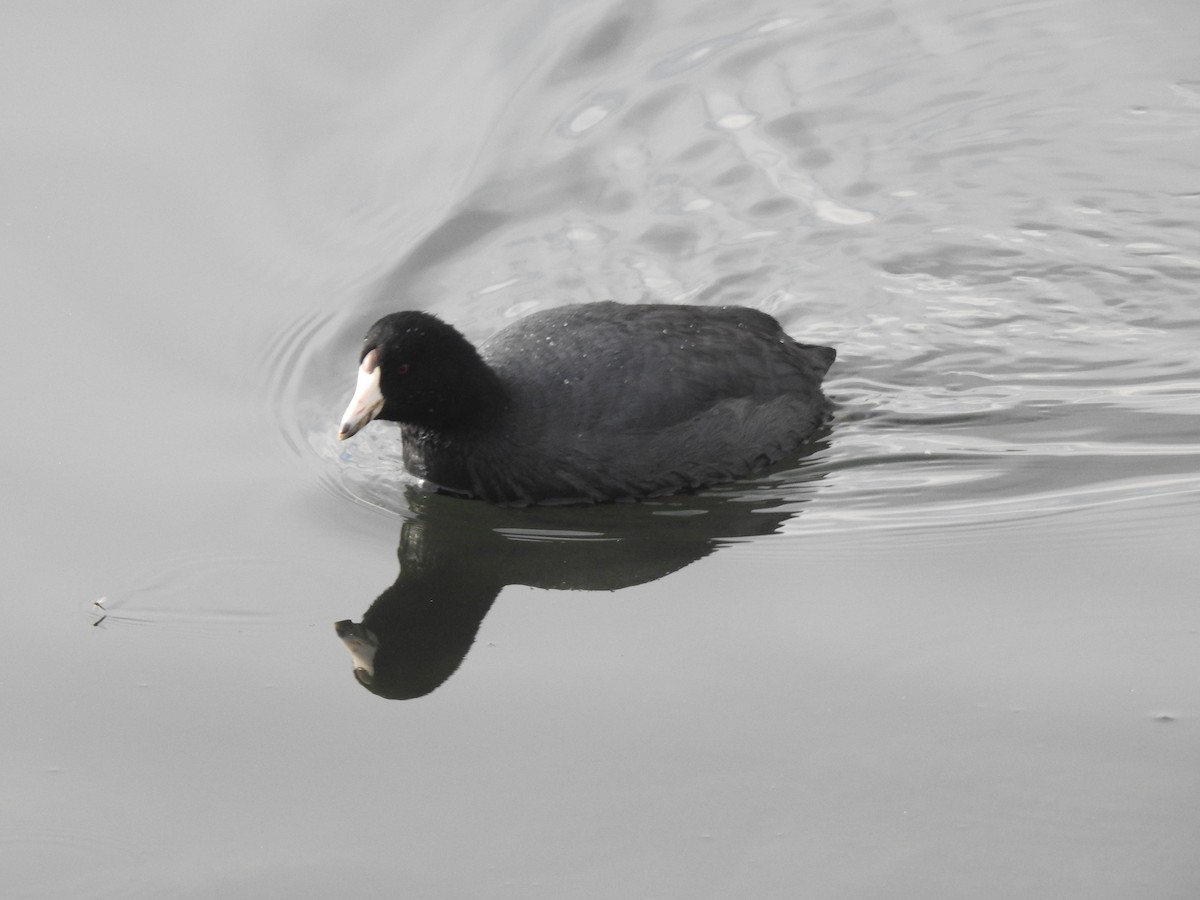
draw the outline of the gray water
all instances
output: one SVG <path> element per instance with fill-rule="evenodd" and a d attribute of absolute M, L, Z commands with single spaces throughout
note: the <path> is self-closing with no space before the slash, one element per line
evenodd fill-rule
<path fill-rule="evenodd" d="M 10 4 L 0 15 L 4 451 L 5 579 L 0 896 L 7 898 L 643 897 L 1192 898 L 1200 889 L 1200 619 L 1196 546 L 1200 533 L 1200 22 L 1190 1 L 655 3 L 514 2 L 368 5 L 314 1 L 294 4 Z M 568 510 L 504 510 L 415 492 L 398 467 L 394 429 L 376 425 L 345 445 L 333 440 L 365 327 L 384 310 L 430 308 L 479 339 L 534 308 L 603 298 L 759 306 L 801 338 L 840 350 L 827 389 L 840 405 L 834 423 L 803 455 L 751 481 L 656 503 Z M 381 595 L 394 631 L 397 700 L 363 689 L 332 623 L 362 618 Z M 433 613 L 412 604 L 414 585 L 436 597 Z"/>

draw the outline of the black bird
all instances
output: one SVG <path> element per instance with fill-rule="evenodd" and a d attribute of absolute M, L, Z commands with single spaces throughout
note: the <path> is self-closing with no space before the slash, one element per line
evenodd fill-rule
<path fill-rule="evenodd" d="M 819 385 L 837 355 L 831 348 L 794 342 L 771 315 L 748 308 L 602 302 L 557 307 L 526 316 L 475 347 L 459 331 L 427 312 L 407 311 L 387 315 L 371 326 L 362 346 L 357 388 L 340 426 L 339 438 L 346 440 L 374 418 L 401 422 L 404 464 L 410 473 L 447 492 L 507 505 L 596 502 L 661 495 L 740 478 L 767 466 L 798 448 L 829 416 L 830 406 Z"/>

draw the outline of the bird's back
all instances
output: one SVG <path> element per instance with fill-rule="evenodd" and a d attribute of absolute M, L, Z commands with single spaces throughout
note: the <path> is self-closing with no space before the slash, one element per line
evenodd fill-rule
<path fill-rule="evenodd" d="M 835 356 L 833 349 L 800 344 L 791 339 L 768 314 L 742 307 L 702 307 L 661 304 L 628 305 L 609 302 L 563 307 L 533 314 L 481 344 L 480 353 L 511 390 L 523 415 L 542 417 L 545 426 L 555 430 L 602 428 L 609 433 L 652 431 L 692 419 L 727 401 L 738 399 L 765 402 L 784 396 L 812 398 Z"/>

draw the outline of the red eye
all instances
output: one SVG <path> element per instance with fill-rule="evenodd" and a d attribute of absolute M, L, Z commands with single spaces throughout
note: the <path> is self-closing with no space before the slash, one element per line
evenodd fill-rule
<path fill-rule="evenodd" d="M 408 363 L 404 363 L 397 366 L 396 371 L 397 375 L 404 375 L 408 373 L 410 369 L 410 365 Z"/>

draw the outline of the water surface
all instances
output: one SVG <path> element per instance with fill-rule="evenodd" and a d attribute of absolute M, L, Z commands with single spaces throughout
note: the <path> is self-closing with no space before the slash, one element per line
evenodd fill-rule
<path fill-rule="evenodd" d="M 1167 0 L 737 4 L 457 3 L 389 10 L 313 1 L 296 7 L 209 5 L 203 10 L 33 6 L 3 12 L 3 333 L 9 626 L 2 641 L 5 724 L 0 876 L 5 898 L 322 897 L 353 891 L 424 897 L 1191 897 L 1197 889 L 1198 579 L 1200 81 L 1192 7 Z M 828 387 L 840 408 L 830 430 L 798 457 L 751 481 L 651 504 L 554 511 L 506 511 L 411 492 L 389 427 L 335 442 L 362 331 L 382 311 L 432 309 L 478 340 L 534 308 L 606 298 L 759 306 L 801 338 L 840 350 Z M 363 689 L 332 626 L 378 609 L 397 627 L 403 701 Z M 438 596 L 432 614 L 411 603 L 414 586 Z"/>

